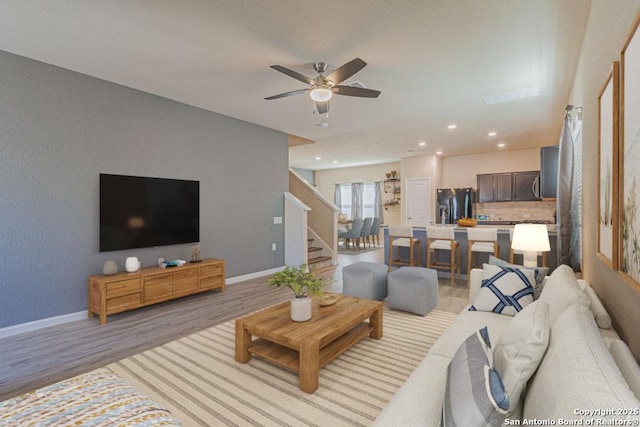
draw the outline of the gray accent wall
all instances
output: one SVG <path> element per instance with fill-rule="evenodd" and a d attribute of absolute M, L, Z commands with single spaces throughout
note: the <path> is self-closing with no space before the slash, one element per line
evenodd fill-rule
<path fill-rule="evenodd" d="M 194 180 L 200 180 L 200 242 L 202 257 L 225 258 L 228 278 L 284 266 L 284 226 L 273 224 L 273 216 L 283 216 L 283 192 L 288 191 L 288 139 L 286 134 L 153 95 L 1 51 L 0 53 L 0 328 L 55 316 L 87 310 L 87 275 L 101 273 L 104 261 L 114 259 L 122 271 L 126 256 L 137 256 L 144 265 L 156 265 L 158 257 L 189 259 L 191 244 L 99 253 L 99 173 L 106 173 Z M 278 251 L 271 251 L 272 243 L 277 243 Z"/>

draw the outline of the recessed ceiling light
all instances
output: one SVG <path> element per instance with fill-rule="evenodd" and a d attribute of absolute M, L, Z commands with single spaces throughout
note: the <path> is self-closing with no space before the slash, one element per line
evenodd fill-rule
<path fill-rule="evenodd" d="M 424 141 L 422 141 L 417 145 L 422 146 L 426 146 L 427 143 Z"/>
<path fill-rule="evenodd" d="M 338 164 L 339 163 L 338 160 L 334 160 L 333 163 L 334 164 Z"/>
<path fill-rule="evenodd" d="M 316 156 L 315 159 L 316 160 L 320 160 L 323 159 L 319 156 Z"/>
<path fill-rule="evenodd" d="M 497 147 L 502 148 L 506 146 L 506 144 L 504 143 L 499 143 L 498 142 Z"/>
<path fill-rule="evenodd" d="M 451 130 L 453 129 L 456 129 L 457 127 L 457 125 L 455 124 L 451 124 L 446 127 Z"/>
<path fill-rule="evenodd" d="M 444 153 L 441 151 L 436 151 L 436 155 L 441 155 Z"/>
<path fill-rule="evenodd" d="M 493 131 L 489 132 L 488 131 L 488 136 L 493 137 L 491 136 L 496 136 L 497 134 L 497 132 Z"/>

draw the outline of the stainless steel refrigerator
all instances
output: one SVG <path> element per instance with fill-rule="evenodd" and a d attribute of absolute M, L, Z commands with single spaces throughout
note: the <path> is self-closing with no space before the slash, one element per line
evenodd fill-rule
<path fill-rule="evenodd" d="M 473 214 L 473 204 L 475 200 L 475 190 L 472 188 L 450 188 L 446 189 L 437 189 L 437 194 L 438 222 L 442 224 L 455 224 L 457 220 L 464 217 L 471 218 Z"/>

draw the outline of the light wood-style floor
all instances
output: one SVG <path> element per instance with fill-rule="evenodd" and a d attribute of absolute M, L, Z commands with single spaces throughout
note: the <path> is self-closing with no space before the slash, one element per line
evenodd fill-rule
<path fill-rule="evenodd" d="M 127 312 L 109 316 L 106 324 L 101 326 L 97 318 L 76 321 L 6 338 L 0 340 L 0 401 L 49 384 L 83 373 L 198 331 L 227 321 L 290 298 L 292 294 L 286 290 L 273 290 L 266 285 L 267 276 L 227 286 L 225 294 L 217 291 L 196 295 Z M 326 291 L 342 292 L 342 266 L 361 261 L 384 262 L 384 253 L 381 249 L 354 255 L 339 255 L 339 266 L 323 267 L 317 270 L 318 275 L 326 279 Z M 438 309 L 457 313 L 468 303 L 468 293 L 465 279 L 452 287 L 448 278 L 440 279 Z"/>

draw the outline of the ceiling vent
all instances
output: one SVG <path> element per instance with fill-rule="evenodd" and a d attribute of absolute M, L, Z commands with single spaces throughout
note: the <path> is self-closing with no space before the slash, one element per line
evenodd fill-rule
<path fill-rule="evenodd" d="M 509 92 L 486 96 L 482 98 L 486 105 L 491 105 L 519 100 L 531 97 L 539 96 L 541 92 L 541 86 L 537 86 L 528 88 Z"/>

